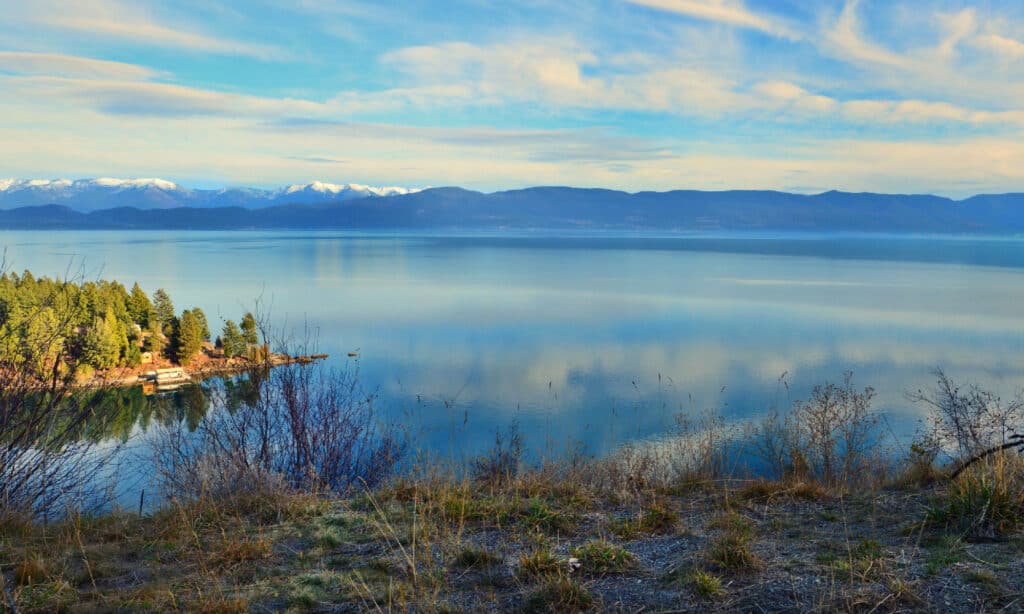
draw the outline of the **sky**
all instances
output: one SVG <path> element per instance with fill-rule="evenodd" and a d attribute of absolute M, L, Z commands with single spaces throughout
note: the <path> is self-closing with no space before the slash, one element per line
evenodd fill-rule
<path fill-rule="evenodd" d="M 0 0 L 0 178 L 162 177 L 191 187 L 249 186 L 270 187 L 315 180 L 415 187 L 453 185 L 488 191 L 538 185 L 571 185 L 629 190 L 711 189 L 845 190 L 948 195 L 1024 191 L 1024 3 L 999 1 L 968 3 L 951 0 L 523 0 L 501 3 L 477 0 L 367 2 L 340 0 L 176 0 Z"/>

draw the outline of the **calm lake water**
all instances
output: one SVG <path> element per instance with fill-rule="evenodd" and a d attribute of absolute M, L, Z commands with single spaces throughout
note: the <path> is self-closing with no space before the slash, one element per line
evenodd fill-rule
<path fill-rule="evenodd" d="M 906 438 L 924 410 L 906 401 L 905 392 L 930 385 L 930 370 L 939 365 L 957 379 L 973 380 L 1011 396 L 1024 381 L 1024 240 L 794 235 L 608 236 L 446 236 L 374 235 L 328 232 L 19 232 L 0 232 L 9 268 L 54 276 L 84 267 L 86 277 L 138 281 L 148 293 L 165 287 L 180 308 L 203 307 L 216 330 L 226 318 L 236 319 L 261 296 L 278 328 L 315 330 L 318 348 L 338 367 L 351 362 L 346 353 L 357 350 L 363 384 L 379 391 L 379 406 L 413 425 L 419 446 L 460 457 L 490 446 L 495 428 L 517 421 L 532 450 L 560 449 L 576 440 L 598 455 L 626 441 L 657 436 L 672 426 L 675 412 L 695 413 L 714 406 L 731 419 L 750 418 L 805 397 L 814 383 L 839 380 L 846 369 L 855 372 L 855 384 L 874 387 L 893 433 Z"/>

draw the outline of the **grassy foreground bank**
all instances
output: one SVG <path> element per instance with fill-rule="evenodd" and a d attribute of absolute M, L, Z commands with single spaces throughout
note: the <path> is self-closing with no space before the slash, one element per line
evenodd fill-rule
<path fill-rule="evenodd" d="M 1024 609 L 1023 462 L 1009 453 L 978 462 L 951 482 L 908 471 L 874 488 L 853 492 L 804 480 L 702 481 L 696 478 L 673 484 L 646 485 L 597 463 L 547 465 L 489 481 L 422 476 L 344 497 L 321 497 L 275 488 L 228 498 L 211 498 L 170 506 L 148 517 L 123 512 L 92 519 L 79 517 L 47 527 L 5 519 L 0 540 L 4 607 L 22 612 L 83 611 L 407 611 L 430 612 L 515 611 L 927 611 L 968 612 Z"/>
<path fill-rule="evenodd" d="M 773 412 L 758 423 L 728 424 L 712 413 L 694 420 L 680 415 L 676 432 L 663 440 L 629 446 L 598 460 L 570 451 L 557 460 L 527 465 L 517 430 L 498 431 L 492 450 L 458 467 L 409 457 L 407 442 L 377 423 L 371 399 L 360 393 L 356 374 L 329 372 L 315 365 L 286 367 L 239 383 L 244 393 L 225 396 L 193 429 L 168 430 L 155 449 L 167 504 L 148 516 L 123 511 L 90 518 L 73 509 L 61 523 L 43 523 L 32 507 L 0 506 L 0 604 L 10 612 L 158 611 L 251 612 L 281 611 L 520 612 L 625 611 L 961 612 L 1024 611 L 1024 448 L 1022 396 L 1006 402 L 975 386 L 958 386 L 939 370 L 936 389 L 916 395 L 929 409 L 929 424 L 906 451 L 883 449 L 871 388 L 856 389 L 849 373 L 841 384 L 824 384 L 785 414 Z M 756 456 L 767 479 L 751 476 L 741 460 Z"/>

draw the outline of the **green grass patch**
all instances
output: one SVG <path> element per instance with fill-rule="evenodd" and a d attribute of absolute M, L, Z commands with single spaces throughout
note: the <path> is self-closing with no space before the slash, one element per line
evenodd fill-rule
<path fill-rule="evenodd" d="M 547 581 L 538 589 L 527 597 L 523 605 L 525 611 L 532 612 L 567 613 L 590 611 L 596 609 L 599 605 L 597 598 L 580 583 L 570 578 L 563 576 Z"/>
<path fill-rule="evenodd" d="M 594 540 L 572 549 L 571 555 L 579 559 L 581 570 L 587 573 L 610 573 L 623 572 L 635 568 L 637 564 L 636 557 L 631 553 L 620 546 L 604 540 Z"/>
<path fill-rule="evenodd" d="M 560 575 L 567 571 L 567 561 L 555 555 L 548 549 L 537 549 L 529 553 L 521 555 L 518 560 L 518 570 L 520 575 L 533 578 L 545 578 Z"/>
<path fill-rule="evenodd" d="M 982 537 L 1005 536 L 1012 534 L 1024 525 L 1024 477 L 1017 461 L 997 458 L 991 462 L 976 463 L 949 484 L 943 497 L 934 503 L 926 516 L 929 522 L 951 528 L 968 537 Z"/>
<path fill-rule="evenodd" d="M 574 528 L 575 519 L 569 514 L 552 506 L 543 499 L 533 498 L 528 500 L 523 504 L 519 516 L 520 522 L 532 528 L 551 534 L 561 534 L 570 532 Z"/>
<path fill-rule="evenodd" d="M 680 520 L 677 512 L 664 502 L 653 502 L 635 516 L 623 518 L 613 519 L 609 524 L 609 528 L 614 534 L 623 539 L 634 539 L 641 535 L 669 535 L 677 532 Z"/>
<path fill-rule="evenodd" d="M 942 535 L 929 549 L 925 567 L 925 572 L 927 576 L 935 576 L 947 567 L 961 560 L 964 548 L 963 544 L 959 537 L 951 535 Z"/>
<path fill-rule="evenodd" d="M 753 570 L 761 567 L 761 561 L 752 551 L 750 537 L 739 533 L 726 531 L 716 537 L 707 548 L 706 555 L 707 560 L 723 569 L 734 571 Z"/>
<path fill-rule="evenodd" d="M 719 596 L 723 594 L 722 581 L 720 577 L 700 569 L 696 569 L 690 574 L 689 579 L 691 585 L 694 591 L 700 596 L 706 598 L 710 598 Z"/>
<path fill-rule="evenodd" d="M 461 549 L 454 559 L 454 564 L 460 568 L 465 569 L 481 569 L 496 564 L 501 561 L 500 557 L 492 553 L 482 549 L 467 546 Z"/>

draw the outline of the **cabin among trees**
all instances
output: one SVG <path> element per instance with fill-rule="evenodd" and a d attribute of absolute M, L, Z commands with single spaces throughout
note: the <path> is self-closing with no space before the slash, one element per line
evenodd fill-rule
<path fill-rule="evenodd" d="M 136 282 L 130 290 L 117 281 L 77 282 L 35 276 L 28 270 L 21 274 L 11 273 L 0 275 L 0 364 L 16 367 L 30 365 L 41 374 L 73 362 L 83 375 L 114 368 L 134 368 L 144 364 L 166 364 L 187 366 L 201 356 L 215 353 L 208 318 L 198 306 L 177 313 L 170 295 L 162 288 L 155 291 L 151 299 Z M 217 343 L 225 357 L 250 356 L 258 350 L 257 324 L 251 313 L 245 313 L 239 326 L 229 319 Z"/>

